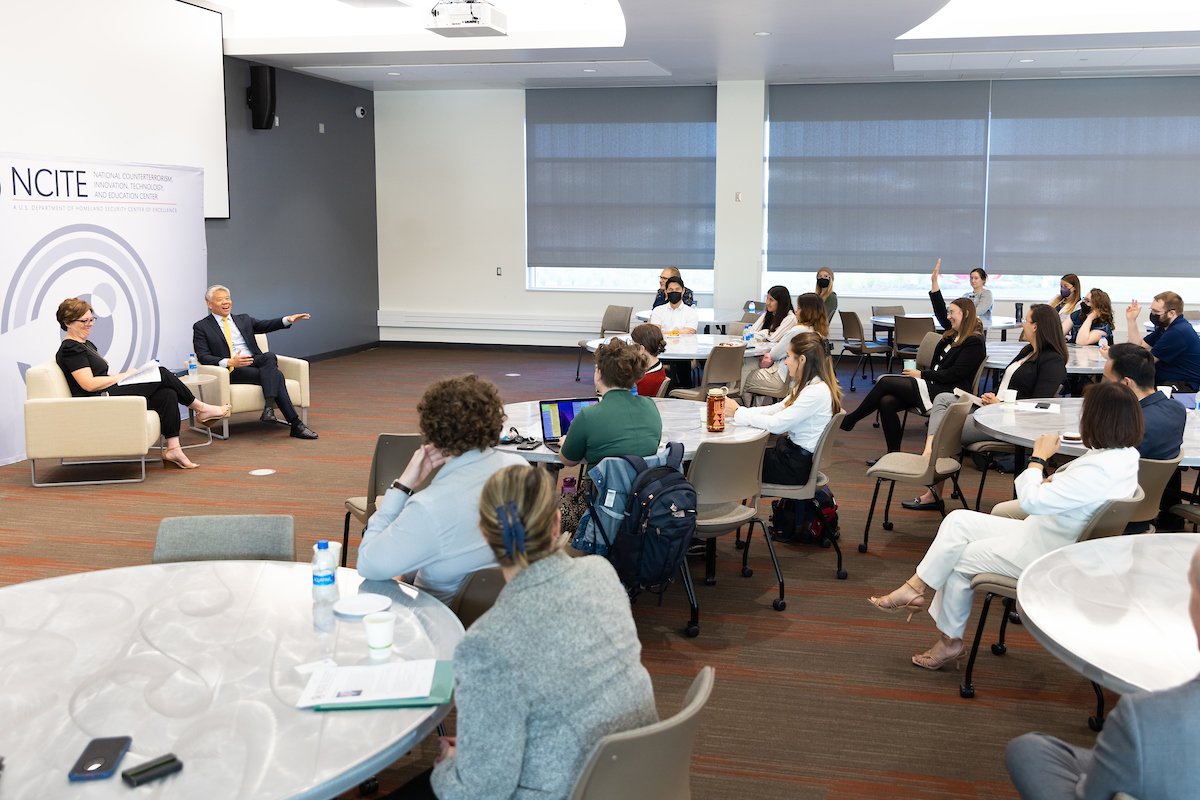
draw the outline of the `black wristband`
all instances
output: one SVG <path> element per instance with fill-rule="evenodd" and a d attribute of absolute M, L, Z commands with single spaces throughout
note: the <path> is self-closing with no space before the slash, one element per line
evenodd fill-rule
<path fill-rule="evenodd" d="M 413 490 L 401 483 L 399 479 L 396 479 L 390 487 L 400 491 L 410 496 L 413 494 Z"/>
<path fill-rule="evenodd" d="M 1034 456 L 1029 458 L 1030 465 L 1035 464 L 1040 464 L 1045 472 L 1048 466 L 1046 459 L 1039 457 Z"/>

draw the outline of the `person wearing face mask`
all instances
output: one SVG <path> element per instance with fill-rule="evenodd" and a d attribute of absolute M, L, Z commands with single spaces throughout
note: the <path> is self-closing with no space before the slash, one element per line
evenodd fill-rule
<path fill-rule="evenodd" d="M 1047 303 L 1053 307 L 1062 320 L 1067 320 L 1080 301 L 1081 289 L 1079 278 L 1073 274 L 1066 274 L 1060 280 L 1059 295 Z"/>
<path fill-rule="evenodd" d="M 1109 296 L 1102 290 L 1094 287 L 1085 297 L 1078 307 L 1063 323 L 1063 328 L 1068 344 L 1085 345 L 1096 345 L 1103 337 L 1112 342 L 1114 319 Z"/>
<path fill-rule="evenodd" d="M 670 277 L 665 285 L 667 303 L 654 308 L 651 314 L 650 323 L 657 325 L 668 335 L 687 335 L 696 333 L 698 326 L 698 311 L 684 302 L 686 288 L 679 277 Z"/>
<path fill-rule="evenodd" d="M 970 273 L 971 291 L 962 296 L 974 303 L 977 316 L 984 325 L 990 324 L 994 301 L 991 291 L 985 287 L 987 276 L 986 272 L 981 268 L 974 268 Z M 929 294 L 935 314 L 944 328 L 948 327 L 947 308 L 939 287 L 940 264 L 939 258 L 931 277 L 931 289 Z"/>
<path fill-rule="evenodd" d="M 1151 306 L 1150 320 L 1155 326 L 1155 330 L 1143 337 L 1137 323 L 1140 307 L 1135 299 L 1126 310 L 1129 341 L 1148 349 L 1155 358 L 1157 385 L 1169 385 L 1180 393 L 1193 393 L 1200 384 L 1200 338 L 1188 320 L 1183 318 L 1184 302 L 1178 294 L 1168 291 L 1156 295 Z"/>
<path fill-rule="evenodd" d="M 668 302 L 666 285 L 668 280 L 673 277 L 676 278 L 681 278 L 680 272 L 677 268 L 671 267 L 667 267 L 662 270 L 659 277 L 659 287 L 651 308 L 655 308 Z M 694 306 L 695 302 L 692 291 L 685 288 L 683 294 L 682 303 L 687 306 Z"/>
<path fill-rule="evenodd" d="M 831 268 L 824 266 L 818 270 L 816 278 L 816 288 L 815 292 L 823 301 L 827 320 L 833 319 L 838 307 L 838 299 L 836 294 L 832 289 L 834 274 Z"/>

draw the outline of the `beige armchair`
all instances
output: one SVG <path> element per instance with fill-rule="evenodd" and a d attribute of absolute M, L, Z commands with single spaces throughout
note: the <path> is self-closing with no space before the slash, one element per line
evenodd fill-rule
<path fill-rule="evenodd" d="M 245 412 L 261 412 L 265 406 L 265 399 L 260 386 L 253 384 L 231 384 L 228 370 L 219 366 L 201 365 L 198 372 L 202 375 L 211 375 L 217 378 L 215 386 L 220 395 L 216 399 L 206 394 L 205 401 L 217 405 L 231 404 L 231 414 Z M 309 363 L 303 360 L 276 354 L 278 366 L 285 378 L 289 396 L 293 404 L 298 410 L 303 422 L 307 425 L 307 410 L 310 404 L 309 385 Z M 212 432 L 215 438 L 225 439 L 229 438 L 229 416 L 222 420 L 221 433 Z M 263 353 L 269 352 L 266 334 L 255 334 L 256 342 Z"/>
<path fill-rule="evenodd" d="M 137 396 L 117 397 L 72 397 L 64 374 L 54 360 L 30 368 L 26 373 L 27 399 L 24 405 L 26 452 L 30 463 L 32 484 L 36 487 L 142 482 L 145 478 L 146 454 L 161 436 L 158 415 L 147 409 L 145 398 Z M 36 474 L 36 459 L 57 459 L 65 466 L 104 463 L 141 463 L 141 477 L 132 479 L 71 481 L 39 483 Z"/>

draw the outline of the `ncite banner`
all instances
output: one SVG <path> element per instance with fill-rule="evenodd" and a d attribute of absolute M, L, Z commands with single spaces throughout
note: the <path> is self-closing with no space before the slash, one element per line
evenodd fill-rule
<path fill-rule="evenodd" d="M 63 336 L 54 314 L 63 299 L 79 296 L 93 306 L 96 319 L 90 338 L 115 374 L 157 358 L 168 368 L 182 369 L 191 350 L 191 325 L 201 313 L 207 272 L 202 170 L 195 168 L 0 154 L 0 311 L 0 465 L 25 459 L 23 409 L 26 369 L 54 358 Z"/>

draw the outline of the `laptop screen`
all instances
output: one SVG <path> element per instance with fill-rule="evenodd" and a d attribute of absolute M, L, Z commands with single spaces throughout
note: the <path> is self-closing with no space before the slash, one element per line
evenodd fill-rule
<path fill-rule="evenodd" d="M 566 435 L 571 423 L 582 408 L 598 403 L 600 398 L 592 397 L 591 398 L 548 400 L 540 401 L 540 409 L 543 437 L 544 441 L 557 441 Z"/>

